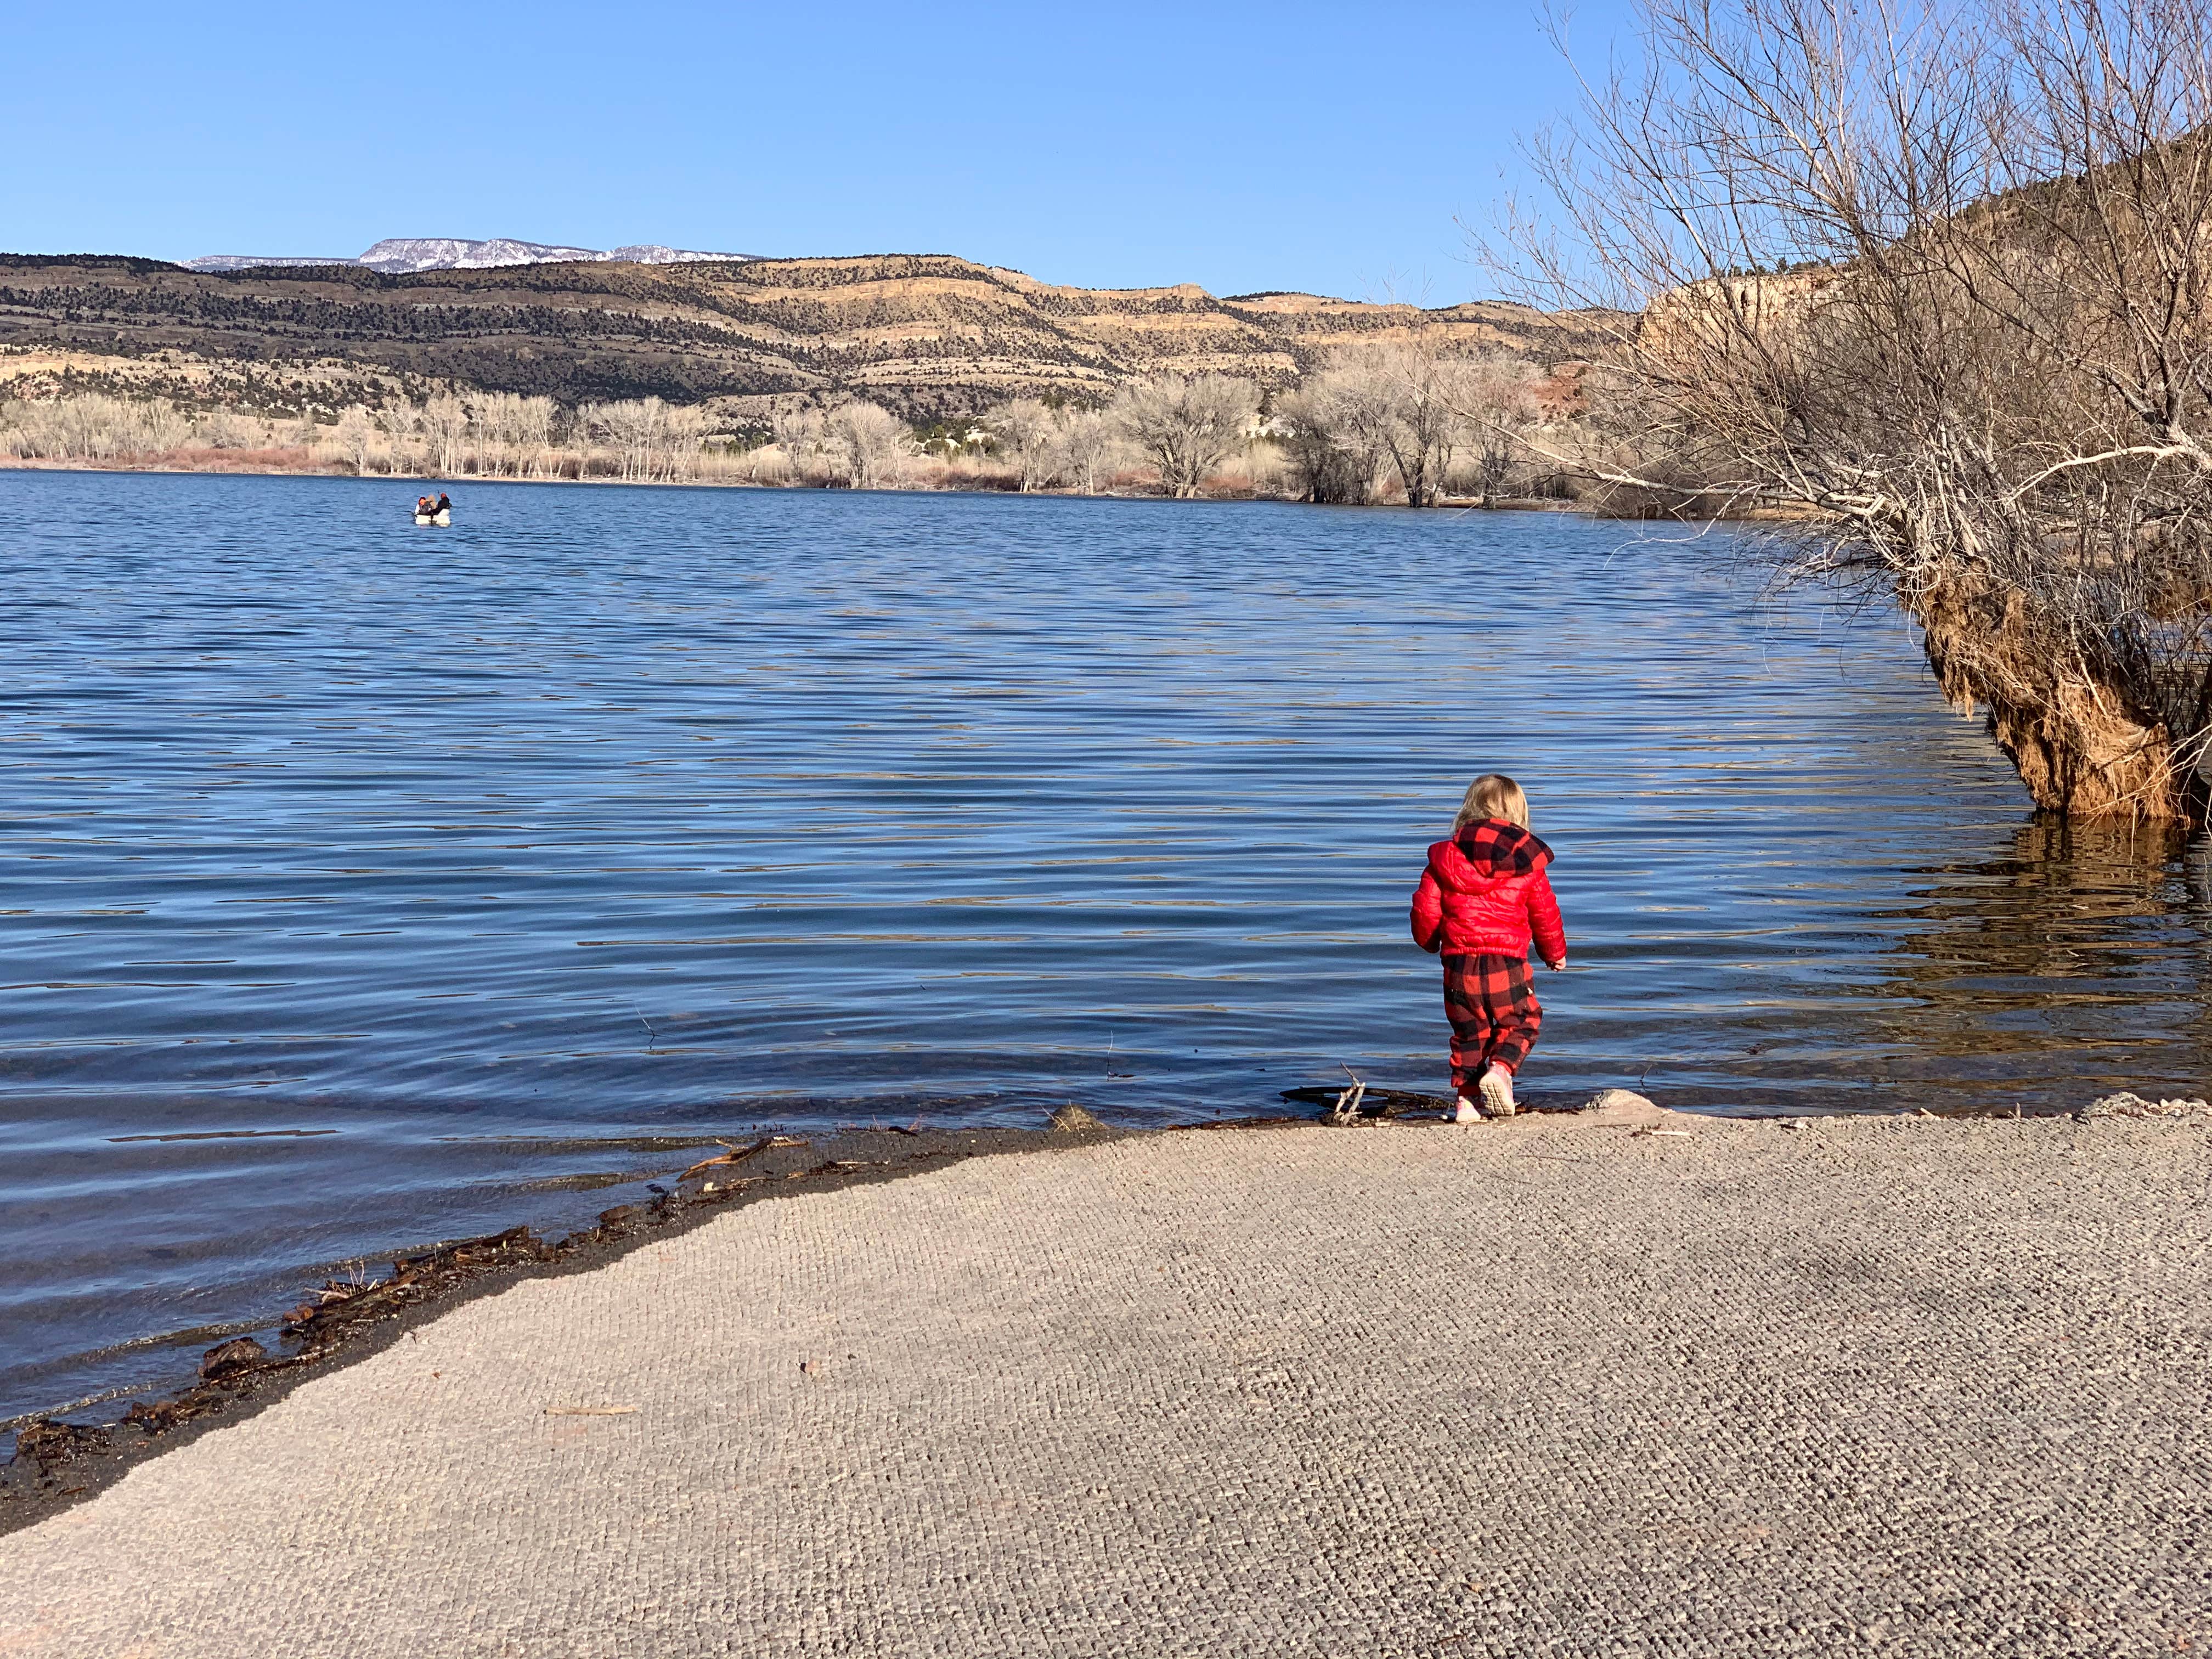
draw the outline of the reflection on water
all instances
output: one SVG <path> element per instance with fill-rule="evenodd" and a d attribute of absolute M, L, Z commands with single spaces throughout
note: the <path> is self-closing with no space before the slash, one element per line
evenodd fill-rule
<path fill-rule="evenodd" d="M 1942 862 L 1905 872 L 1915 890 L 1906 916 L 1911 923 L 1880 956 L 1876 994 L 1887 999 L 1885 1078 L 1923 1082 L 1988 1109 L 2022 1102 L 2028 1110 L 2084 1104 L 2093 1082 L 2156 1084 L 2199 1095 L 2204 1087 L 2206 918 L 2212 914 L 2212 878 L 2203 846 L 2160 827 L 2069 823 L 2038 815 L 2018 826 L 1999 855 Z"/>
<path fill-rule="evenodd" d="M 1382 1086 L 1441 1088 L 1444 1035 L 1434 964 L 1406 941 L 1406 896 L 1472 774 L 1497 768 L 1529 784 L 1569 922 L 1574 968 L 1539 980 L 1549 1012 L 1526 1091 L 1540 1102 L 1636 1081 L 1668 1104 L 1713 1110 L 2069 1109 L 2111 1087 L 2201 1088 L 2204 875 L 2182 848 L 2038 826 L 1979 727 L 1946 709 L 1895 618 L 1760 605 L 1726 538 L 1634 542 L 1630 528 L 1546 515 L 1340 512 L 1277 507 L 562 487 L 471 488 L 451 531 L 416 530 L 406 486 L 332 481 L 0 473 L 0 984 L 1 1416 L 174 1375 L 181 1352 L 286 1304 L 332 1266 L 521 1222 L 573 1225 L 710 1137 L 849 1121 L 1029 1121 L 1069 1097 L 1132 1123 L 1272 1109 L 1278 1091 L 1358 1073 Z"/>

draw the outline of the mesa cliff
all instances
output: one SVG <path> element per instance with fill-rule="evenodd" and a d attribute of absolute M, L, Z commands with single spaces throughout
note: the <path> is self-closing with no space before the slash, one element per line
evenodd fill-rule
<path fill-rule="evenodd" d="M 189 399 L 205 395 L 211 367 L 251 375 L 264 395 L 307 409 L 343 404 L 368 386 L 417 391 L 441 384 L 554 398 L 563 403 L 655 396 L 743 417 L 794 392 L 864 397 L 913 420 L 964 415 L 1016 396 L 1100 400 L 1121 386 L 1160 373 L 1225 372 L 1273 390 L 1291 386 L 1332 349 L 1364 340 L 1425 335 L 1458 356 L 1509 355 L 1547 370 L 1595 349 L 1597 320 L 1487 301 L 1431 310 L 1284 293 L 1218 298 L 1194 285 L 1111 291 L 1060 286 L 947 255 L 902 255 L 668 264 L 572 263 L 392 275 L 344 265 L 210 271 L 125 257 L 0 255 L 0 347 L 67 355 L 77 383 Z"/>

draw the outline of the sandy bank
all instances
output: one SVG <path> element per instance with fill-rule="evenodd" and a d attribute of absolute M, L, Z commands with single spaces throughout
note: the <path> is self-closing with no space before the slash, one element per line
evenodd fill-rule
<path fill-rule="evenodd" d="M 1722 1121 L 1545 1118 L 1466 1131 L 1404 1127 L 1131 1136 L 1042 1158 L 976 1158 L 897 1182 L 754 1204 L 587 1273 L 516 1284 L 132 1473 L 96 1499 L 0 1541 L 0 1654 L 893 1654 L 2168 1653 L 2212 1644 L 2209 1535 L 2212 1141 L 2201 1119 L 2169 1122 L 1833 1121 L 1803 1128 Z"/>

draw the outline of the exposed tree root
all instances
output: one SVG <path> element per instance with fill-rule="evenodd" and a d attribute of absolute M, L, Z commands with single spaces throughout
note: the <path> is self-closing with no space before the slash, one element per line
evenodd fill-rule
<path fill-rule="evenodd" d="M 2181 763 L 2166 725 L 2132 709 L 2126 694 L 2036 623 L 2028 599 L 2017 590 L 1952 584 L 1914 595 L 1911 606 L 1924 626 L 1926 653 L 1947 697 L 1961 708 L 1984 708 L 1989 732 L 2011 760 L 2036 805 L 2075 818 L 2197 823 L 2203 822 L 2203 791 L 2191 769 Z"/>

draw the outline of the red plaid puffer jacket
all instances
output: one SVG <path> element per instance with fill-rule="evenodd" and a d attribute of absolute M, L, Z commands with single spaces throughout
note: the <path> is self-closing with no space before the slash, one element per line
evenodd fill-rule
<path fill-rule="evenodd" d="M 1529 832 L 1500 818 L 1469 823 L 1453 839 L 1431 845 L 1427 866 L 1412 901 L 1411 924 L 1414 942 L 1430 953 L 1458 954 L 1482 952 L 1526 957 L 1533 941 L 1546 962 L 1562 961 L 1566 948 L 1561 916 L 1545 869 L 1553 857 L 1548 847 Z"/>

